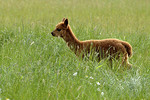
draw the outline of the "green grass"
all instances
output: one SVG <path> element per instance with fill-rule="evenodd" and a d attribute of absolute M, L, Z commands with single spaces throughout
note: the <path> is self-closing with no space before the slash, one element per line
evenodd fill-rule
<path fill-rule="evenodd" d="M 68 99 L 75 100 L 73 99 L 86 100 L 104 100 L 102 99 L 111 100 L 148 100 L 150 97 L 150 26 L 150 0 L 54 0 L 0 0 L 0 100 L 4 100 L 8 99 L 13 100 L 64 100 Z M 52 37 L 50 33 L 54 29 L 56 24 L 61 21 L 63 17 L 68 17 L 70 25 L 77 38 L 81 40 L 96 39 L 115 38 L 127 41 L 133 46 L 133 56 L 129 60 L 135 67 L 131 70 L 124 70 L 110 69 L 108 65 L 103 61 L 99 62 L 86 61 L 82 61 L 76 57 L 74 53 L 70 50 L 62 39 L 58 38 Z"/>

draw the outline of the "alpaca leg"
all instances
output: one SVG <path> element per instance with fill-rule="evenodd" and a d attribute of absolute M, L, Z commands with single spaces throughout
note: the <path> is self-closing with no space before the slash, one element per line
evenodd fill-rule
<path fill-rule="evenodd" d="M 128 54 L 125 47 L 121 44 L 117 45 L 119 46 L 123 55 L 122 56 L 122 64 L 125 68 L 130 69 L 131 69 L 131 64 L 128 63 Z"/>
<path fill-rule="evenodd" d="M 128 69 L 131 69 L 132 67 L 132 66 L 128 61 L 128 57 L 127 53 L 123 56 L 122 65 Z"/>

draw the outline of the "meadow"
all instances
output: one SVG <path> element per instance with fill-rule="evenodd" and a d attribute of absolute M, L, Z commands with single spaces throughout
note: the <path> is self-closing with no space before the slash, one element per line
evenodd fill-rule
<path fill-rule="evenodd" d="M 0 0 L 0 100 L 148 100 L 150 97 L 150 0 Z M 134 67 L 130 70 L 123 70 L 114 64 L 114 68 L 111 70 L 104 60 L 100 62 L 92 61 L 85 61 L 77 58 L 73 52 L 69 49 L 64 41 L 60 38 L 56 38 L 51 35 L 51 31 L 55 30 L 55 25 L 65 17 L 69 19 L 69 23 L 74 33 L 79 40 L 98 39 L 115 38 L 129 42 L 132 46 L 133 50 L 133 56 L 128 60 Z"/>

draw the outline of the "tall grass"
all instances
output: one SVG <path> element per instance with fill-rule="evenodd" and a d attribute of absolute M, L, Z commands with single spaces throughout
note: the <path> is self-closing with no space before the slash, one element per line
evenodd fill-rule
<path fill-rule="evenodd" d="M 150 27 L 150 1 L 148 0 L 97 0 L 62 0 L 64 1 L 57 0 L 53 1 L 53 0 L 0 0 L 0 72 L 0 99 L 4 100 L 8 99 L 13 100 L 47 100 L 78 99 L 84 100 L 97 99 L 112 99 L 142 100 L 140 99 L 148 100 L 150 97 L 150 56 Z M 52 37 L 50 33 L 54 29 L 56 24 L 61 21 L 63 17 L 67 17 L 69 19 L 69 23 L 78 39 L 82 40 L 93 39 L 116 38 L 129 42 L 133 48 L 133 57 L 128 61 L 133 64 L 133 70 L 126 70 L 110 69 L 105 61 L 98 62 L 88 61 L 82 61 L 76 57 L 74 53 L 70 50 L 62 39 Z"/>

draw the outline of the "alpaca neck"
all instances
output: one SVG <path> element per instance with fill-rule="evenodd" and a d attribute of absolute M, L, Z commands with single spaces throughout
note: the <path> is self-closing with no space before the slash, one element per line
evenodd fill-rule
<path fill-rule="evenodd" d="M 68 28 L 66 31 L 66 36 L 63 37 L 63 38 L 70 48 L 72 50 L 76 50 L 77 48 L 80 44 L 80 42 L 73 33 L 69 25 Z"/>

